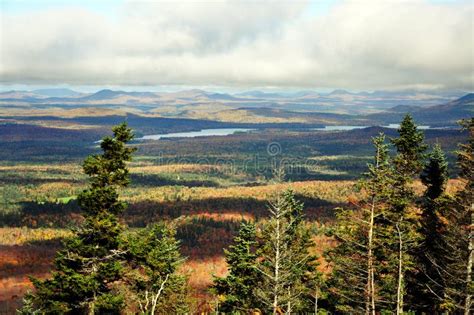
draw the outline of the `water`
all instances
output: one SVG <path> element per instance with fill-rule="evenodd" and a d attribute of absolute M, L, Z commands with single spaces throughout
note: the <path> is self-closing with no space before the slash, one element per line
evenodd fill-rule
<path fill-rule="evenodd" d="M 371 127 L 369 126 L 358 126 L 346 125 L 342 125 L 340 126 L 327 126 L 319 128 L 313 128 L 313 130 L 324 131 L 348 131 L 357 129 L 361 129 Z M 416 127 L 420 130 L 437 129 L 443 129 L 441 128 L 432 127 L 425 125 L 421 125 Z M 381 126 L 381 127 L 393 129 L 398 129 L 400 126 L 400 124 L 390 124 L 388 125 Z"/>
<path fill-rule="evenodd" d="M 400 124 L 390 124 L 386 126 L 381 126 L 387 128 L 396 129 L 400 128 Z M 439 128 L 433 128 L 429 126 L 425 126 L 421 125 L 423 126 L 417 126 L 417 128 L 421 130 L 436 129 L 441 129 Z"/>
<path fill-rule="evenodd" d="M 313 128 L 314 130 L 331 131 L 346 131 L 358 129 L 361 129 L 369 127 L 370 126 L 358 126 L 345 125 L 341 126 L 326 126 L 319 128 Z"/>
<path fill-rule="evenodd" d="M 248 132 L 256 129 L 236 128 L 217 128 L 215 129 L 203 129 L 199 131 L 185 132 L 175 133 L 161 134 L 147 135 L 141 138 L 136 139 L 139 140 L 159 140 L 165 138 L 192 138 L 196 137 L 217 136 L 225 136 L 234 134 L 237 132 Z M 317 128 L 312 128 L 312 130 L 325 131 L 347 131 L 366 128 L 371 127 L 368 126 L 342 125 L 338 126 L 328 126 Z M 443 129 L 441 128 L 431 127 L 426 125 L 422 125 L 417 128 L 421 130 L 434 129 Z M 390 124 L 381 127 L 395 129 L 399 128 L 400 124 Z"/>
<path fill-rule="evenodd" d="M 141 138 L 136 139 L 139 140 L 159 140 L 165 138 L 192 138 L 196 137 L 215 136 L 224 136 L 231 135 L 237 132 L 246 132 L 251 131 L 256 129 L 234 128 L 220 128 L 216 129 L 205 129 L 198 131 L 187 132 L 173 133 L 163 134 L 147 135 Z"/>

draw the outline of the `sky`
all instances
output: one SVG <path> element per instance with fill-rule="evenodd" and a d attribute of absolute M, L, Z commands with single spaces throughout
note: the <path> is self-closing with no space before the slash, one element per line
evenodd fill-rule
<path fill-rule="evenodd" d="M 474 1 L 454 0 L 280 0 L 230 1 L 218 0 L 196 1 L 106 0 L 0 0 L 0 89 L 57 86 L 88 88 L 103 87 L 125 87 L 138 90 L 157 90 L 169 87 L 220 87 L 227 90 L 237 90 L 258 88 L 323 90 L 337 88 L 352 90 L 407 89 L 449 89 L 474 90 Z"/>

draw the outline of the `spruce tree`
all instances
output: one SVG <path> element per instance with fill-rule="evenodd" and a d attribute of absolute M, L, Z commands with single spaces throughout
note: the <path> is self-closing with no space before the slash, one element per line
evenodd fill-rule
<path fill-rule="evenodd" d="M 428 160 L 420 177 L 422 182 L 427 188 L 424 194 L 425 201 L 431 201 L 435 200 L 443 194 L 445 190 L 448 177 L 448 164 L 445 157 L 444 153 L 439 144 L 436 144 L 431 152 L 428 156 Z"/>
<path fill-rule="evenodd" d="M 446 186 L 448 179 L 448 165 L 444 153 L 437 143 L 428 157 L 428 160 L 421 175 L 421 181 L 426 187 L 423 197 L 421 206 L 422 212 L 420 222 L 420 246 L 416 251 L 416 259 L 418 271 L 414 278 L 412 303 L 414 308 L 420 311 L 432 313 L 440 311 L 438 307 L 440 297 L 444 296 L 442 283 L 442 279 L 435 267 L 442 258 L 443 254 L 441 248 L 442 244 L 440 235 L 447 229 L 440 209 L 445 199 L 444 195 Z"/>
<path fill-rule="evenodd" d="M 413 180 L 419 176 L 424 164 L 426 146 L 423 132 L 419 131 L 411 115 L 406 115 L 398 128 L 399 137 L 391 140 L 396 148 L 397 153 L 393 160 L 394 169 L 393 176 L 393 184 L 388 209 L 381 220 L 384 226 L 382 240 L 388 245 L 380 253 L 379 260 L 386 262 L 386 270 L 382 271 L 386 274 L 385 283 L 381 292 L 382 297 L 397 314 L 404 313 L 404 306 L 407 293 L 407 273 L 411 277 L 415 270 L 415 263 L 414 252 L 418 245 L 420 238 L 417 227 L 419 219 L 415 193 L 412 187 Z"/>
<path fill-rule="evenodd" d="M 238 235 L 234 239 L 234 244 L 229 246 L 225 251 L 225 255 L 229 273 L 225 278 L 215 278 L 213 288 L 215 293 L 222 296 L 223 300 L 219 307 L 220 311 L 227 313 L 239 313 L 246 314 L 261 307 L 260 301 L 253 293 L 254 288 L 258 285 L 261 280 L 261 276 L 257 271 L 256 266 L 257 262 L 256 247 L 257 246 L 255 225 L 252 223 L 242 222 Z"/>
<path fill-rule="evenodd" d="M 83 212 L 84 222 L 79 228 L 73 237 L 64 241 L 63 249 L 58 252 L 54 262 L 55 268 L 51 278 L 44 280 L 32 279 L 36 292 L 26 297 L 28 306 L 46 314 L 62 314 L 66 313 L 81 314 L 118 314 L 124 305 L 124 297 L 117 291 L 116 282 L 121 279 L 123 250 L 119 248 L 119 235 L 123 230 L 123 226 L 119 221 L 117 216 L 121 214 L 126 207 L 125 203 L 119 200 L 117 189 L 129 185 L 127 162 L 131 160 L 134 149 L 127 147 L 126 143 L 133 139 L 132 131 L 124 123 L 113 128 L 113 136 L 107 136 L 102 139 L 100 146 L 103 150 L 103 154 L 90 156 L 84 161 L 83 169 L 90 179 L 89 187 L 78 196 L 78 202 Z"/>
<path fill-rule="evenodd" d="M 388 154 L 388 147 L 385 141 L 385 136 L 381 134 L 373 139 L 375 151 L 374 163 L 367 166 L 369 170 L 358 186 L 365 197 L 360 201 L 358 210 L 344 209 L 339 209 L 335 227 L 331 234 L 338 242 L 337 246 L 326 253 L 330 263 L 333 267 L 331 277 L 329 281 L 330 294 L 336 312 L 374 314 L 385 307 L 379 299 L 380 281 L 380 265 L 375 254 L 381 246 L 379 238 L 380 230 L 379 219 L 387 210 L 388 201 L 392 187 L 392 170 Z"/>
<path fill-rule="evenodd" d="M 443 287 L 442 307 L 446 310 L 465 315 L 471 314 L 474 310 L 473 295 L 474 297 L 474 283 L 472 277 L 474 257 L 474 118 L 460 122 L 462 126 L 468 133 L 468 143 L 460 145 L 458 153 L 458 165 L 460 169 L 459 177 L 464 181 L 464 188 L 457 193 L 448 205 L 443 212 L 448 222 L 449 228 L 442 234 L 443 254 L 442 258 L 434 266 L 441 276 Z"/>
<path fill-rule="evenodd" d="M 312 291 L 310 287 L 311 277 L 315 275 L 315 257 L 308 252 L 309 248 L 312 244 L 309 232 L 305 226 L 302 217 L 303 205 L 295 199 L 292 191 L 288 191 L 278 196 L 275 201 L 271 203 L 269 210 L 271 214 L 270 218 L 264 225 L 262 229 L 261 243 L 258 254 L 260 260 L 257 268 L 262 278 L 262 282 L 254 292 L 264 305 L 263 313 L 270 312 L 277 314 L 282 312 L 289 313 L 301 311 L 310 305 L 304 298 L 311 295 Z"/>
<path fill-rule="evenodd" d="M 292 190 L 286 190 L 282 196 L 288 210 L 286 220 L 294 223 L 289 225 L 288 236 L 290 246 L 291 258 L 293 261 L 293 267 L 291 271 L 293 284 L 287 290 L 290 299 L 287 303 L 286 308 L 286 312 L 309 312 L 319 305 L 315 304 L 314 294 L 325 294 L 322 291 L 324 283 L 321 272 L 317 270 L 317 256 L 310 253 L 310 249 L 315 245 L 312 238 L 313 232 L 309 227 L 307 222 L 304 219 L 304 204 L 297 200 Z M 295 296 L 295 302 L 291 301 L 291 296 Z"/>
<path fill-rule="evenodd" d="M 461 171 L 459 176 L 465 180 L 465 185 L 463 190 L 458 193 L 457 198 L 459 225 L 463 227 L 461 237 L 460 252 L 465 254 L 464 258 L 461 253 L 461 262 L 463 263 L 464 279 L 465 281 L 461 288 L 460 292 L 461 302 L 464 306 L 463 310 L 465 315 L 467 315 L 474 311 L 474 303 L 473 299 L 474 293 L 474 282 L 472 278 L 474 259 L 474 117 L 469 120 L 465 120 L 460 123 L 463 129 L 468 131 L 468 142 L 461 145 L 458 154 L 458 163 Z"/>
<path fill-rule="evenodd" d="M 184 261 L 179 251 L 179 241 L 175 239 L 176 229 L 173 224 L 157 223 L 159 224 L 153 224 L 144 229 L 128 233 L 124 238 L 122 246 L 126 251 L 125 258 L 127 262 L 125 270 L 125 281 L 127 282 L 130 295 L 129 299 L 138 304 L 138 308 L 142 314 L 183 314 L 187 312 L 187 288 L 186 277 L 178 273 L 178 269 Z"/>
<path fill-rule="evenodd" d="M 394 163 L 398 172 L 407 180 L 414 179 L 420 173 L 423 168 L 424 164 L 425 153 L 427 146 L 424 142 L 424 133 L 418 129 L 411 115 L 407 114 L 402 121 L 398 130 L 399 138 L 390 139 L 397 151 L 397 155 L 394 159 Z"/>

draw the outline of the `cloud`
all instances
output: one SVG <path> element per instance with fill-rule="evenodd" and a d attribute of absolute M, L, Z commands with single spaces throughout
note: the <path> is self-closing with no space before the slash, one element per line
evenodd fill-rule
<path fill-rule="evenodd" d="M 323 14 L 308 14 L 309 3 L 302 1 L 218 1 L 204 2 L 196 1 L 176 2 L 126 1 L 113 16 L 107 16 L 79 7 L 65 7 L 19 15 L 2 13 L 0 45 L 0 79 L 5 84 L 13 83 L 91 85 L 159 85 L 166 84 L 195 85 L 299 87 L 310 88 L 339 87 L 358 89 L 399 88 L 460 88 L 473 90 L 474 84 L 474 50 L 473 31 L 474 10 L 471 2 L 453 2 L 437 4 L 419 0 L 403 1 L 380 0 L 368 1 L 339 1 Z"/>

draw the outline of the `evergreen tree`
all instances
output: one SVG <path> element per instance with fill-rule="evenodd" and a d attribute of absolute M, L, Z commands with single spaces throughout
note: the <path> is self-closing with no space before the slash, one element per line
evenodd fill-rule
<path fill-rule="evenodd" d="M 286 220 L 294 223 L 289 225 L 287 233 L 288 241 L 290 245 L 291 258 L 293 262 L 291 272 L 293 280 L 292 286 L 287 289 L 287 296 L 290 298 L 286 305 L 286 312 L 309 312 L 319 305 L 315 304 L 315 294 L 324 295 L 322 291 L 324 283 L 322 275 L 317 269 L 317 265 L 316 256 L 310 253 L 310 249 L 315 245 L 312 239 L 313 231 L 307 226 L 307 222 L 304 219 L 304 215 L 303 211 L 304 207 L 303 203 L 297 200 L 292 190 L 286 190 L 282 195 L 287 213 Z M 294 302 L 290 299 L 294 296 Z"/>
<path fill-rule="evenodd" d="M 270 311 L 274 314 L 282 312 L 288 313 L 297 312 L 308 306 L 305 297 L 310 296 L 313 289 L 309 287 L 311 277 L 315 275 L 315 263 L 314 256 L 308 253 L 308 249 L 312 244 L 309 233 L 302 219 L 302 204 L 296 201 L 292 192 L 289 191 L 277 197 L 275 201 L 271 203 L 269 210 L 271 214 L 270 219 L 265 224 L 262 231 L 262 242 L 258 253 L 261 260 L 257 266 L 262 278 L 261 284 L 256 288 L 255 293 L 264 305 L 264 312 Z"/>
<path fill-rule="evenodd" d="M 108 136 L 103 138 L 100 144 L 103 154 L 89 156 L 84 162 L 83 167 L 84 171 L 90 178 L 89 188 L 83 191 L 78 197 L 78 201 L 83 213 L 85 221 L 77 231 L 76 235 L 64 241 L 64 248 L 59 251 L 55 259 L 55 270 L 50 279 L 44 280 L 32 279 L 36 292 L 27 297 L 27 306 L 47 314 L 62 314 L 66 313 L 83 314 L 118 314 L 124 305 L 124 299 L 115 286 L 121 277 L 122 269 L 121 258 L 125 252 L 119 248 L 119 236 L 123 229 L 117 217 L 126 208 L 126 204 L 118 199 L 117 189 L 125 186 L 129 183 L 127 164 L 131 159 L 134 149 L 125 146 L 133 137 L 131 130 L 124 123 L 113 128 L 113 137 Z"/>
<path fill-rule="evenodd" d="M 463 189 L 456 194 L 452 201 L 444 212 L 449 228 L 442 234 L 444 255 L 434 266 L 441 276 L 443 287 L 443 302 L 442 307 L 447 310 L 467 315 L 472 313 L 474 309 L 473 297 L 474 293 L 474 283 L 472 278 L 474 255 L 474 118 L 461 122 L 463 128 L 467 130 L 469 138 L 467 143 L 460 145 L 460 149 L 458 152 L 458 164 L 461 171 L 459 177 L 464 181 L 465 185 Z"/>
<path fill-rule="evenodd" d="M 255 252 L 257 246 L 255 225 L 252 223 L 242 223 L 238 234 L 234 239 L 234 244 L 229 246 L 225 251 L 226 260 L 230 274 L 223 278 L 215 278 L 213 289 L 216 294 L 223 296 L 224 299 L 219 308 L 222 312 L 229 313 L 248 313 L 253 310 L 261 308 L 260 302 L 253 292 L 254 288 L 258 285 L 261 280 L 261 276 L 256 270 L 257 256 Z"/>
<path fill-rule="evenodd" d="M 406 298 L 411 298 L 409 290 L 413 287 L 406 282 L 410 283 L 416 271 L 416 262 L 415 253 L 419 245 L 420 240 L 420 236 L 417 229 L 419 218 L 418 210 L 414 204 L 408 204 L 402 216 L 396 212 L 394 213 L 391 204 L 381 220 L 379 240 L 385 245 L 379 249 L 376 255 L 378 260 L 383 266 L 380 270 L 380 274 L 384 276 L 381 280 L 380 298 L 384 303 L 384 308 L 396 314 L 403 314 L 405 311 L 405 304 L 409 306 L 411 312 L 412 301 Z M 388 202 L 391 203 L 393 199 Z"/>
<path fill-rule="evenodd" d="M 416 125 L 411 115 L 407 114 L 402 121 L 398 130 L 399 136 L 398 138 L 390 139 L 396 148 L 397 152 L 394 162 L 397 172 L 403 175 L 401 179 L 405 178 L 407 180 L 413 179 L 415 177 L 420 173 L 424 165 L 424 159 L 427 146 L 424 142 L 424 135 L 422 131 L 418 130 Z"/>
<path fill-rule="evenodd" d="M 123 247 L 127 252 L 125 257 L 127 261 L 126 276 L 130 291 L 142 314 L 182 314 L 187 312 L 187 299 L 186 301 L 187 290 L 186 277 L 177 273 L 177 270 L 184 260 L 181 256 L 179 250 L 179 241 L 175 239 L 176 231 L 174 225 L 161 223 L 159 224 L 154 224 L 144 229 L 127 234 L 124 238 Z"/>
<path fill-rule="evenodd" d="M 359 185 L 365 197 L 360 203 L 358 211 L 345 209 L 339 209 L 337 216 L 337 222 L 332 234 L 338 242 L 337 246 L 326 253 L 333 268 L 329 286 L 335 310 L 344 313 L 357 313 L 374 314 L 385 306 L 379 300 L 379 267 L 376 257 L 376 251 L 381 245 L 379 239 L 380 229 L 378 225 L 378 219 L 386 211 L 392 185 L 391 178 L 392 169 L 388 158 L 388 147 L 385 142 L 385 138 L 383 134 L 373 139 L 375 150 L 374 163 L 368 165 L 369 170 Z"/>
<path fill-rule="evenodd" d="M 428 157 L 428 161 L 420 177 L 421 177 L 422 182 L 427 188 L 424 194 L 425 200 L 429 202 L 435 200 L 443 194 L 445 190 L 448 177 L 448 164 L 445 157 L 444 153 L 441 148 L 437 143 Z"/>
<path fill-rule="evenodd" d="M 396 148 L 397 153 L 393 160 L 394 169 L 393 176 L 393 184 L 388 209 L 383 216 L 380 221 L 383 226 L 381 240 L 387 244 L 379 254 L 379 259 L 386 263 L 386 269 L 382 272 L 386 274 L 381 295 L 389 307 L 395 309 L 396 314 L 402 314 L 404 310 L 405 299 L 407 294 L 407 273 L 411 277 L 415 270 L 415 263 L 414 252 L 418 246 L 420 237 L 417 228 L 419 217 L 416 205 L 416 197 L 412 185 L 414 179 L 419 176 L 424 164 L 425 151 L 427 147 L 424 143 L 424 137 L 423 132 L 418 130 L 415 123 L 410 115 L 406 115 L 398 128 L 399 137 L 391 140 Z"/>
<path fill-rule="evenodd" d="M 307 313 L 319 314 L 321 313 L 326 314 L 327 312 L 328 293 L 326 279 L 322 273 L 315 270 L 311 275 L 311 279 L 307 283 L 310 290 L 310 294 L 305 300 L 309 301 L 304 311 Z"/>
<path fill-rule="evenodd" d="M 460 225 L 464 227 L 463 232 L 460 236 L 464 242 L 461 246 L 461 251 L 465 253 L 464 259 L 459 261 L 464 262 L 463 269 L 465 273 L 465 282 L 461 290 L 462 303 L 464 304 L 464 314 L 467 315 L 474 311 L 474 303 L 473 299 L 474 293 L 474 283 L 472 278 L 474 258 L 474 117 L 469 120 L 465 120 L 461 122 L 461 126 L 468 131 L 469 137 L 467 144 L 462 144 L 458 153 L 458 163 L 461 170 L 460 177 L 466 181 L 465 188 L 457 195 L 459 219 Z"/>
<path fill-rule="evenodd" d="M 417 266 L 418 271 L 414 279 L 413 288 L 415 292 L 412 295 L 412 304 L 418 311 L 433 313 L 439 311 L 439 298 L 443 296 L 442 278 L 434 266 L 442 259 L 441 242 L 440 234 L 447 228 L 440 210 L 445 199 L 444 194 L 448 178 L 448 165 L 442 149 L 439 145 L 435 145 L 428 157 L 428 161 L 421 175 L 421 181 L 427 188 L 424 193 L 421 207 L 422 211 L 420 225 L 421 242 L 419 247 L 416 252 Z"/>

